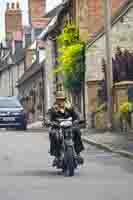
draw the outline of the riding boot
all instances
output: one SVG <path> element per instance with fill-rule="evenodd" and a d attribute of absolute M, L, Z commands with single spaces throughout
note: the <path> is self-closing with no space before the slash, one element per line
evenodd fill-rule
<path fill-rule="evenodd" d="M 53 167 L 57 166 L 58 161 L 59 160 L 55 157 L 53 161 L 52 167 L 53 165 Z"/>
<path fill-rule="evenodd" d="M 77 155 L 77 160 L 78 164 L 82 165 L 84 163 L 84 159 L 83 158 L 80 154 L 79 152 Z"/>

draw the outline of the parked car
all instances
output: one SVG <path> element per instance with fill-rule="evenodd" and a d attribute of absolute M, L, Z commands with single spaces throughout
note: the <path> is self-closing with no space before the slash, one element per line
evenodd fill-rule
<path fill-rule="evenodd" d="M 0 128 L 14 128 L 24 130 L 28 129 L 27 128 L 27 121 L 26 112 L 25 114 L 24 109 L 21 104 L 17 98 L 18 97 L 0 97 Z"/>

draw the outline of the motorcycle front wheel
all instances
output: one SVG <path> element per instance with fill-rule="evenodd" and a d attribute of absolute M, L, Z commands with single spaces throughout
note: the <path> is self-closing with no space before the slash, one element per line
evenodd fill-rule
<path fill-rule="evenodd" d="M 74 170 L 75 169 L 74 165 L 75 167 L 74 162 L 74 157 L 73 148 L 71 147 L 67 147 L 64 157 L 64 168 L 63 172 L 64 170 L 64 175 L 67 176 L 74 176 Z"/>

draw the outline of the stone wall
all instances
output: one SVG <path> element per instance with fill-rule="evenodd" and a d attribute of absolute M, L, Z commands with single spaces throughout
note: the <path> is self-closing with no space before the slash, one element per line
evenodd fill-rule
<path fill-rule="evenodd" d="M 39 71 L 32 76 L 26 80 L 20 85 L 18 89 L 19 89 L 19 93 L 20 97 L 24 97 L 24 99 L 29 99 L 23 101 L 25 109 L 27 112 L 31 113 L 31 118 L 32 116 L 31 120 L 33 121 L 37 121 L 39 118 L 41 114 L 42 116 L 42 109 L 41 112 L 38 108 L 39 103 L 40 105 L 40 82 L 42 85 L 42 76 L 41 71 Z M 34 91 L 35 93 L 35 101 L 34 103 L 33 97 L 31 93 L 32 92 Z M 41 98 L 42 105 L 44 103 Z"/>
<path fill-rule="evenodd" d="M 88 86 L 89 82 L 95 81 L 102 80 L 103 77 L 102 66 L 101 62 L 103 57 L 105 58 L 106 54 L 105 49 L 105 36 L 103 35 L 100 37 L 87 49 L 86 54 L 86 83 L 87 81 L 86 88 L 86 94 L 87 92 L 86 98 L 86 115 L 88 116 L 88 112 L 89 114 L 91 109 L 91 105 L 89 106 L 88 107 L 88 102 L 89 100 L 87 98 L 91 98 L 89 97 L 91 96 L 93 91 L 92 92 L 88 90 Z M 114 25 L 113 24 L 111 37 L 112 45 L 112 55 L 114 56 L 115 51 L 117 46 L 118 46 L 124 49 L 124 48 L 128 49 L 132 51 L 133 49 L 133 38 L 132 34 L 133 30 L 133 7 L 131 7 L 128 11 L 129 12 L 125 13 Z M 89 121 L 90 119 L 87 117 L 88 119 Z"/>

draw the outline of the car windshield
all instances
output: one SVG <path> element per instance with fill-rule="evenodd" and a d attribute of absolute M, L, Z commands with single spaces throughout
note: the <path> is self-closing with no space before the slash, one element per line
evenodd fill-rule
<path fill-rule="evenodd" d="M 0 99 L 0 108 L 21 108 L 21 105 L 18 100 L 14 99 L 8 99 L 4 98 L 6 99 L 2 98 L 4 99 Z"/>

